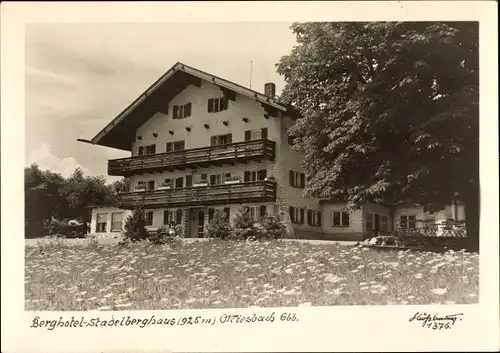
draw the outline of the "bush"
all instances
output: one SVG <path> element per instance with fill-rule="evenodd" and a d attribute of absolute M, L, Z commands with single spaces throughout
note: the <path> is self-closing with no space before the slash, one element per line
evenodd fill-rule
<path fill-rule="evenodd" d="M 264 216 L 261 221 L 262 226 L 266 234 L 266 238 L 279 239 L 283 237 L 286 231 L 286 227 L 281 221 L 279 216 L 275 214 L 270 214 Z"/>
<path fill-rule="evenodd" d="M 148 232 L 146 228 L 146 224 L 145 213 L 143 207 L 141 203 L 137 203 L 134 211 L 132 215 L 127 217 L 125 222 L 123 235 L 124 239 L 128 240 L 133 242 L 146 240 L 148 237 Z"/>
<path fill-rule="evenodd" d="M 74 222 L 69 222 L 66 220 L 61 220 L 53 219 L 47 222 L 47 226 L 48 234 L 50 235 L 69 238 L 82 238 L 86 236 L 87 230 L 87 225 L 83 223 Z"/>
<path fill-rule="evenodd" d="M 241 208 L 240 208 L 236 214 L 233 219 L 233 225 L 235 229 L 250 229 L 254 227 L 255 222 L 251 217 L 249 209 Z"/>
<path fill-rule="evenodd" d="M 233 230 L 230 224 L 226 213 L 216 210 L 214 214 L 213 218 L 208 224 L 206 228 L 206 232 L 208 237 L 215 238 L 225 239 L 229 238 Z"/>
<path fill-rule="evenodd" d="M 249 210 L 242 209 L 239 213 L 235 215 L 234 222 L 234 233 L 232 237 L 236 239 L 262 240 L 269 239 L 277 239 L 282 238 L 286 230 L 285 226 L 281 221 L 278 215 L 272 214 L 265 215 L 258 223 L 251 218 Z"/>

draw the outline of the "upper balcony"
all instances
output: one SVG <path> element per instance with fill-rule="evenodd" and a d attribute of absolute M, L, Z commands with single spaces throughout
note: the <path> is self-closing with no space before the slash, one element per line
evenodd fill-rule
<path fill-rule="evenodd" d="M 205 186 L 196 186 L 184 188 L 122 193 L 119 197 L 119 207 L 126 209 L 134 209 L 136 202 L 142 202 L 146 208 L 164 208 L 186 206 L 201 206 L 216 205 L 233 204 L 249 202 L 276 202 L 276 182 L 264 180 L 259 181 L 231 184 L 225 184 Z"/>
<path fill-rule="evenodd" d="M 108 162 L 108 175 L 113 176 L 129 176 L 138 173 L 157 171 L 165 171 L 182 170 L 188 168 L 193 168 L 215 166 L 230 163 L 236 163 L 264 159 L 274 160 L 275 156 L 275 142 L 267 139 L 256 140 L 232 143 L 228 144 L 183 150 L 150 155 L 137 156 L 133 157 L 110 160 Z"/>

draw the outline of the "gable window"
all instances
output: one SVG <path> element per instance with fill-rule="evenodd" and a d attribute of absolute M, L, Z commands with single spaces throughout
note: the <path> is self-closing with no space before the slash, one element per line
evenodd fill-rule
<path fill-rule="evenodd" d="M 178 151 L 186 149 L 185 148 L 185 141 L 183 140 L 179 141 L 168 142 L 166 145 L 166 152 Z"/>
<path fill-rule="evenodd" d="M 313 226 L 321 226 L 321 211 L 309 210 L 307 210 L 307 224 Z"/>
<path fill-rule="evenodd" d="M 226 134 L 222 135 L 219 135 L 211 136 L 210 145 L 213 146 L 228 144 L 232 143 L 232 134 Z"/>
<path fill-rule="evenodd" d="M 150 146 L 145 146 L 145 155 L 151 155 L 156 153 L 156 145 L 148 145 Z"/>
<path fill-rule="evenodd" d="M 116 212 L 111 214 L 111 230 L 112 232 L 117 231 L 121 231 L 122 229 L 123 213 L 121 212 Z"/>
<path fill-rule="evenodd" d="M 152 226 L 153 222 L 153 211 L 147 211 L 146 213 L 145 211 L 146 225 L 147 226 Z"/>
<path fill-rule="evenodd" d="M 289 175 L 289 181 L 291 186 L 293 187 L 300 188 L 304 188 L 305 186 L 305 174 L 300 172 L 295 172 L 297 171 L 290 170 Z"/>
<path fill-rule="evenodd" d="M 186 118 L 191 116 L 191 110 L 192 104 L 190 103 L 186 103 L 188 104 L 180 105 L 174 105 L 173 108 L 173 114 L 172 118 L 175 119 L 181 119 Z"/>
<path fill-rule="evenodd" d="M 416 229 L 416 216 L 414 215 L 402 215 L 404 216 L 400 216 L 400 228 Z"/>
<path fill-rule="evenodd" d="M 265 169 L 261 169 L 263 170 L 253 171 L 245 171 L 244 174 L 244 182 L 248 182 L 261 181 L 266 179 L 267 175 L 267 170 Z"/>
<path fill-rule="evenodd" d="M 262 139 L 267 139 L 267 128 L 262 128 L 260 129 L 250 130 L 246 130 L 245 133 L 245 141 L 257 140 Z"/>
<path fill-rule="evenodd" d="M 108 214 L 106 213 L 98 213 L 96 219 L 96 233 L 101 233 L 106 232 L 107 220 Z"/>
<path fill-rule="evenodd" d="M 333 210 L 332 217 L 332 226 L 335 227 L 349 227 L 350 223 L 350 216 L 348 212 L 334 211 Z"/>
<path fill-rule="evenodd" d="M 214 98 L 208 99 L 207 104 L 207 111 L 210 113 L 214 113 L 226 110 L 228 109 L 228 98 L 226 97 L 222 97 L 220 98 Z"/>

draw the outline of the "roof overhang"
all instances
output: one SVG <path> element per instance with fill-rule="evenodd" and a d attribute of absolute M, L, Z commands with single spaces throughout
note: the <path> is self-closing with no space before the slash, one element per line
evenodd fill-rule
<path fill-rule="evenodd" d="M 276 116 L 281 112 L 296 118 L 296 113 L 288 107 L 279 103 L 276 99 L 207 73 L 181 63 L 177 63 L 171 68 L 117 116 L 93 138 L 89 140 L 79 139 L 79 141 L 128 151 L 132 150 L 132 143 L 135 139 L 136 130 L 157 112 L 168 112 L 168 105 L 171 100 L 189 85 L 200 86 L 202 80 L 214 83 L 219 86 L 224 94 L 234 97 L 236 93 L 259 101 L 266 110 L 267 116 Z"/>

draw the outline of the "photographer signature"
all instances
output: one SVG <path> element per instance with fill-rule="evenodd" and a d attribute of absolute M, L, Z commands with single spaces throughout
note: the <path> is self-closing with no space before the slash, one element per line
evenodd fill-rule
<path fill-rule="evenodd" d="M 454 326 L 457 321 L 462 321 L 463 313 L 449 314 L 444 316 L 440 316 L 437 314 L 429 314 L 425 312 L 421 313 L 420 312 L 416 312 L 413 317 L 409 318 L 409 322 L 418 322 L 422 324 L 422 327 L 426 327 L 435 330 L 450 329 Z"/>

